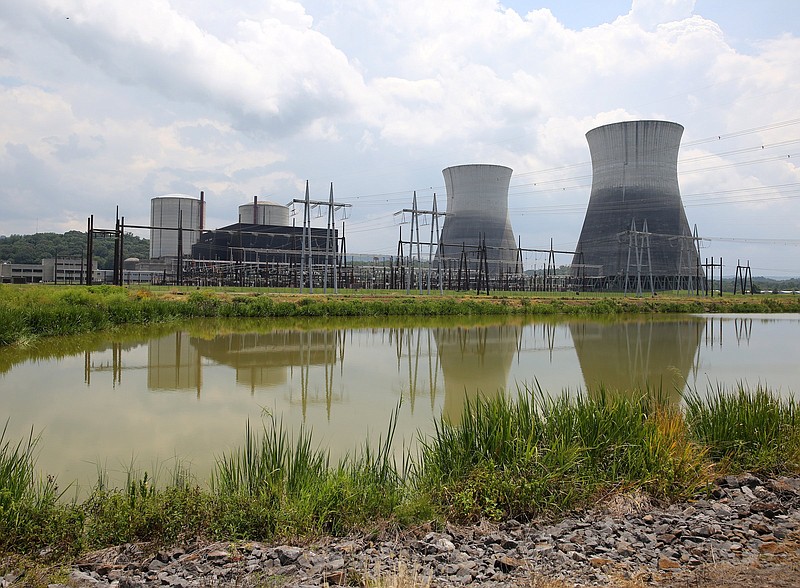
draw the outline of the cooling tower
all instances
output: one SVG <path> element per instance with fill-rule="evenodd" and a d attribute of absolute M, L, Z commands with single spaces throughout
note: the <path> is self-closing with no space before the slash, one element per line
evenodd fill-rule
<path fill-rule="evenodd" d="M 166 196 L 151 198 L 151 227 L 156 227 L 151 229 L 150 248 L 150 258 L 178 257 L 179 233 L 178 229 L 180 220 L 183 256 L 188 256 L 191 251 L 191 246 L 197 242 L 200 235 L 202 212 L 202 201 L 187 195 L 177 194 L 171 194 Z"/>
<path fill-rule="evenodd" d="M 449 167 L 443 170 L 447 195 L 446 214 L 441 235 L 441 245 L 436 258 L 441 259 L 447 268 L 459 265 L 463 250 L 471 268 L 478 268 L 478 248 L 485 241 L 489 275 L 495 275 L 502 271 L 513 270 L 516 259 L 516 245 L 508 213 L 508 192 L 512 169 L 504 166 L 483 164 L 472 164 Z"/>
<path fill-rule="evenodd" d="M 246 224 L 281 226 L 290 226 L 289 213 L 289 207 L 268 201 L 259 201 L 255 197 L 253 203 L 240 205 L 238 209 L 239 217 L 239 223 Z"/>
<path fill-rule="evenodd" d="M 590 130 L 586 135 L 592 159 L 592 188 L 585 218 L 573 261 L 573 273 L 603 279 L 607 287 L 619 290 L 632 283 L 637 273 L 637 255 L 642 278 L 649 288 L 649 276 L 653 277 L 652 287 L 656 289 L 682 288 L 697 271 L 698 257 L 681 199 L 677 176 L 677 158 L 683 127 L 675 122 L 645 120 L 610 124 Z M 639 233 L 631 233 L 632 224 Z M 641 234 L 646 224 L 647 232 Z"/>

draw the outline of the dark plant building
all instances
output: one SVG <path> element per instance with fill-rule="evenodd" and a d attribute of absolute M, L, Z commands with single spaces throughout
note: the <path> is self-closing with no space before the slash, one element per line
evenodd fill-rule
<path fill-rule="evenodd" d="M 673 122 L 649 120 L 609 124 L 590 130 L 586 135 L 592 159 L 592 188 L 585 218 L 573 261 L 573 275 L 584 277 L 598 287 L 617 290 L 641 288 L 657 290 L 690 288 L 701 276 L 698 253 L 681 200 L 677 175 L 677 158 L 683 127 Z"/>
<path fill-rule="evenodd" d="M 194 260 L 238 262 L 299 263 L 303 247 L 303 227 L 236 223 L 215 230 L 205 231 L 191 249 L 191 255 Z M 332 255 L 336 250 L 337 232 L 321 228 L 310 228 L 310 249 L 313 253 L 312 263 L 324 263 L 325 252 L 330 251 Z M 306 234 L 306 252 L 309 246 L 309 238 Z"/>

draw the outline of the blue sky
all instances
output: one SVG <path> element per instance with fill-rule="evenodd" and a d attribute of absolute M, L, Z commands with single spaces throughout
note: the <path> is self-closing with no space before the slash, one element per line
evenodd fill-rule
<path fill-rule="evenodd" d="M 800 275 L 800 116 L 799 3 L 791 0 L 669 0 L 538 2 L 479 0 L 405 0 L 401 3 L 354 0 L 240 0 L 233 4 L 199 0 L 143 0 L 133 3 L 86 0 L 33 0 L 0 6 L 0 234 L 84 229 L 89 215 L 110 228 L 117 204 L 128 223 L 148 224 L 151 197 L 172 193 L 207 194 L 209 227 L 234 223 L 238 206 L 258 198 L 284 203 L 299 197 L 309 179 L 313 198 L 326 198 L 332 181 L 337 200 L 353 204 L 346 225 L 349 252 L 392 255 L 397 249 L 396 211 L 409 207 L 415 190 L 422 206 L 429 206 L 435 192 L 444 204 L 442 168 L 465 163 L 496 163 L 514 169 L 509 199 L 512 226 L 526 248 L 575 247 L 592 183 L 585 132 L 601 124 L 646 118 L 676 121 L 685 127 L 679 162 L 679 180 L 689 222 L 707 237 L 702 255 L 750 261 L 756 275 Z"/>
<path fill-rule="evenodd" d="M 694 4 L 693 13 L 716 22 L 724 32 L 727 40 L 744 49 L 748 41 L 771 38 L 787 33 L 796 35 L 800 21 L 800 3 L 790 0 L 696 0 Z M 547 7 L 559 21 L 569 28 L 577 30 L 613 22 L 617 17 L 627 15 L 631 8 L 631 2 L 627 0 L 568 0 L 560 2 L 539 2 L 527 0 L 508 0 L 500 4 L 522 14 L 538 8 Z"/>

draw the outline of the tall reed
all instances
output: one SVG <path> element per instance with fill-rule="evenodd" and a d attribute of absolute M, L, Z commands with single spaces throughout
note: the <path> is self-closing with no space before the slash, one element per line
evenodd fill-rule
<path fill-rule="evenodd" d="M 760 385 L 752 390 L 740 382 L 737 390 L 730 391 L 718 386 L 703 396 L 694 389 L 685 395 L 687 427 L 691 436 L 707 447 L 712 460 L 719 463 L 720 470 L 740 471 L 754 470 L 766 473 L 782 471 L 800 471 L 800 413 L 793 397 L 784 399 Z"/>
<path fill-rule="evenodd" d="M 212 487 L 216 500 L 219 524 L 232 536 L 264 537 L 287 533 L 340 533 L 372 520 L 390 516 L 401 499 L 402 476 L 398 472 L 392 457 L 392 442 L 397 416 L 396 411 L 390 420 L 388 435 L 379 441 L 377 450 L 366 442 L 359 454 L 344 456 L 335 466 L 330 463 L 329 453 L 313 446 L 311 434 L 303 427 L 293 439 L 279 420 L 270 415 L 263 421 L 261 434 L 257 434 L 247 422 L 244 445 L 218 458 L 212 477 Z"/>
<path fill-rule="evenodd" d="M 633 399 L 599 390 L 591 394 L 548 396 L 538 389 L 525 388 L 515 402 L 504 396 L 468 402 L 458 425 L 439 421 L 431 438 L 421 440 L 421 488 L 428 492 L 454 516 L 467 518 L 480 515 L 527 517 L 551 510 L 567 509 L 605 488 L 639 488 L 662 497 L 674 497 L 694 492 L 702 479 L 703 451 L 685 438 L 681 429 L 671 426 L 676 416 L 669 407 L 648 393 Z"/>
<path fill-rule="evenodd" d="M 6 438 L 8 426 L 7 420 L 0 435 L 0 547 L 17 549 L 24 551 L 44 540 L 58 547 L 65 545 L 74 545 L 79 532 L 80 518 L 62 509 L 58 502 L 62 495 L 54 478 L 50 476 L 40 478 L 36 469 L 36 449 L 40 438 L 31 431 L 28 437 L 14 444 Z"/>
<path fill-rule="evenodd" d="M 217 459 L 209 490 L 196 485 L 180 464 L 165 486 L 131 469 L 124 489 L 109 488 L 102 475 L 90 496 L 82 503 L 63 501 L 53 478 L 39 479 L 34 468 L 37 437 L 32 433 L 16 444 L 7 439 L 7 422 L 0 436 L 0 547 L 29 553 L 47 547 L 64 554 L 133 541 L 173 542 L 193 535 L 225 540 L 242 539 L 261 540 L 344 533 L 377 525 L 415 523 L 425 520 L 474 520 L 478 518 L 530 517 L 570 510 L 609 492 L 638 489 L 667 500 L 693 495 L 720 472 L 748 470 L 773 474 L 800 472 L 800 424 L 794 399 L 781 397 L 763 388 L 728 390 L 720 387 L 705 394 L 688 393 L 683 404 L 670 404 L 652 390 L 630 398 L 599 389 L 584 393 L 549 396 L 536 385 L 518 391 L 517 397 L 480 398 L 468 402 L 458 423 L 439 418 L 431 435 L 420 439 L 416 454 L 403 453 L 398 465 L 393 440 L 400 407 L 393 412 L 386 435 L 332 464 L 328 452 L 315 446 L 310 432 L 303 428 L 294 436 L 270 414 L 262 420 L 260 429 L 247 424 L 242 445 Z"/>

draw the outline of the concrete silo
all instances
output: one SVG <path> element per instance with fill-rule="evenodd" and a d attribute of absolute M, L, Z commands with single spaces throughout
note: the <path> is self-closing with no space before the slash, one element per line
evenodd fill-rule
<path fill-rule="evenodd" d="M 203 208 L 203 200 L 182 194 L 171 194 L 151 199 L 151 222 L 150 251 L 151 259 L 161 258 L 178 257 L 179 253 L 179 231 L 174 229 L 182 228 L 180 233 L 183 256 L 188 256 L 191 251 L 191 246 L 197 242 L 202 228 Z"/>
<path fill-rule="evenodd" d="M 260 201 L 255 196 L 252 203 L 240 205 L 238 209 L 239 223 L 246 224 L 280 226 L 290 226 L 290 212 L 287 206 L 268 201 Z"/>
<path fill-rule="evenodd" d="M 592 188 L 585 218 L 573 261 L 573 273 L 595 279 L 606 288 L 618 289 L 630 288 L 639 274 L 646 288 L 661 289 L 683 288 L 698 270 L 698 256 L 681 199 L 677 176 L 677 158 L 683 127 L 675 122 L 644 120 L 603 125 L 586 133 L 592 161 Z"/>
<path fill-rule="evenodd" d="M 447 195 L 446 214 L 441 235 L 441 244 L 436 257 L 444 262 L 445 267 L 459 266 L 462 251 L 466 252 L 469 266 L 474 269 L 478 267 L 478 247 L 485 243 L 489 274 L 496 275 L 502 271 L 513 271 L 516 260 L 516 244 L 508 214 L 508 192 L 512 169 L 504 166 L 485 164 L 471 164 L 450 167 L 443 169 Z"/>

